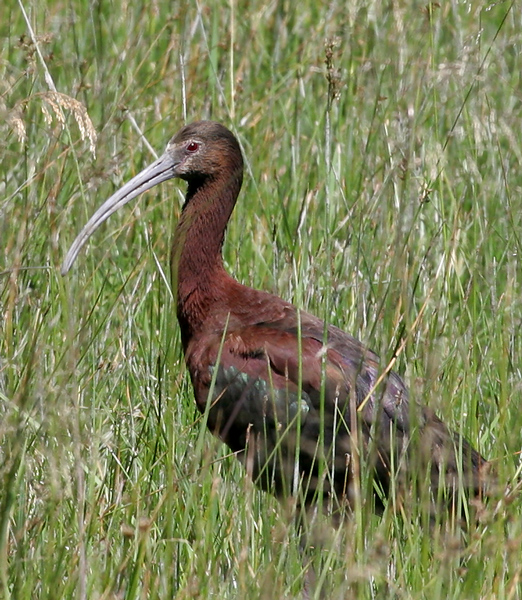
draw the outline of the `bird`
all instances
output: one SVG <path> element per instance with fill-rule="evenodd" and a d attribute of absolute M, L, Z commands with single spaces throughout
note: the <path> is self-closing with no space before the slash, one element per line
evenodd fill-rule
<path fill-rule="evenodd" d="M 234 133 L 218 122 L 203 120 L 183 126 L 169 142 L 163 155 L 118 190 L 95 212 L 70 247 L 63 264 L 62 274 L 67 274 L 87 240 L 110 215 L 143 192 L 167 180 L 178 177 L 187 183 L 185 199 L 173 238 L 171 253 L 171 276 L 185 362 L 192 382 L 197 409 L 205 416 L 208 429 L 231 449 L 258 487 L 282 500 L 294 497 L 305 509 L 318 503 L 328 504 L 333 512 L 352 507 L 360 496 L 361 470 L 371 475 L 371 488 L 376 507 L 382 507 L 392 491 L 417 479 L 434 502 L 443 497 L 446 504 L 453 504 L 460 488 L 470 497 L 484 493 L 490 463 L 462 436 L 448 428 L 432 409 L 411 397 L 400 375 L 385 368 L 374 352 L 344 331 L 270 293 L 245 286 L 232 277 L 223 266 L 222 250 L 227 226 L 242 186 L 244 166 L 242 150 Z"/>

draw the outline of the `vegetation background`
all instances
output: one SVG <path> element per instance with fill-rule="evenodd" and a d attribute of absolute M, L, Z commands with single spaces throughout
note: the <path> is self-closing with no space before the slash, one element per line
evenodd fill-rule
<path fill-rule="evenodd" d="M 300 598 L 307 585 L 310 597 L 346 598 L 521 599 L 522 503 L 514 488 L 520 476 L 521 401 L 522 12 L 516 2 L 334 0 L 121 2 L 105 0 L 9 0 L 0 7 L 0 490 L 0 598 L 12 599 Z M 324 527 L 324 540 L 302 556 L 295 528 L 272 498 L 257 491 L 222 445 L 200 427 L 182 357 L 167 276 L 170 236 L 179 214 L 183 185 L 167 183 L 112 217 L 90 243 L 67 278 L 60 277 L 60 264 L 70 243 L 96 207 L 120 185 L 148 164 L 183 123 L 202 118 L 216 119 L 233 129 L 243 144 L 248 173 L 224 248 L 227 267 L 241 282 L 272 291 L 360 337 L 388 362 L 399 347 L 396 365 L 413 392 L 494 462 L 505 497 L 479 508 L 479 521 L 462 534 L 454 524 L 437 531 L 423 526 L 423 506 L 404 506 L 404 516 L 390 503 L 382 517 L 363 511 L 339 531 Z M 315 565 L 315 585 L 306 582 L 308 561 Z"/>

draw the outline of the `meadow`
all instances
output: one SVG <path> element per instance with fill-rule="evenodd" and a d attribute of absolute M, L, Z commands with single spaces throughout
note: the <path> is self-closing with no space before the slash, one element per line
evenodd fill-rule
<path fill-rule="evenodd" d="M 242 2 L 155 0 L 149 2 L 9 0 L 0 7 L 0 400 L 0 598 L 7 600 L 220 598 L 302 598 L 304 587 L 311 598 L 522 599 L 521 399 L 522 163 L 522 12 L 516 2 L 362 0 Z M 228 229 L 223 255 L 228 269 L 239 281 L 277 294 L 359 337 L 405 378 L 413 396 L 429 406 L 493 462 L 499 481 L 498 495 L 477 508 L 478 515 L 463 531 L 455 522 L 427 528 L 425 508 L 413 500 L 398 510 L 391 499 L 382 516 L 361 509 L 339 530 L 324 524 L 322 539 L 303 554 L 294 522 L 272 497 L 257 490 L 225 447 L 205 430 L 198 415 L 184 364 L 169 281 L 169 245 L 182 203 L 184 183 L 166 182 L 115 214 L 93 238 L 67 277 L 59 275 L 67 248 L 98 205 L 155 158 L 182 124 L 204 118 L 220 121 L 237 133 L 248 165 L 242 193 Z"/>

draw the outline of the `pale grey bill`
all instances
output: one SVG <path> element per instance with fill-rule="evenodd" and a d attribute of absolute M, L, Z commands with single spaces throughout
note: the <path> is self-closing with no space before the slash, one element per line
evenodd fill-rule
<path fill-rule="evenodd" d="M 121 207 L 142 193 L 158 184 L 175 176 L 175 169 L 178 163 L 169 154 L 165 153 L 123 186 L 114 194 L 94 213 L 75 240 L 71 246 L 65 258 L 61 271 L 62 275 L 67 274 L 83 246 L 100 225 Z"/>

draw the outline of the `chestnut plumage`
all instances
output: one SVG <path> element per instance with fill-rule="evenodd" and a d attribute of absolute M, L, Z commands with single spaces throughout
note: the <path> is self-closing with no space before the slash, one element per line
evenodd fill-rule
<path fill-rule="evenodd" d="M 349 503 L 358 480 L 353 467 L 371 469 L 380 498 L 388 493 L 392 476 L 404 485 L 413 477 L 428 487 L 431 498 L 447 498 L 450 503 L 460 485 L 469 495 L 482 492 L 489 464 L 464 438 L 448 429 L 431 409 L 411 401 L 402 379 L 392 371 L 384 376 L 377 355 L 348 334 L 330 324 L 325 331 L 324 322 L 273 295 L 241 285 L 224 270 L 221 252 L 225 231 L 242 184 L 243 160 L 238 141 L 226 127 L 211 121 L 199 121 L 183 127 L 169 142 L 165 154 L 125 185 L 98 209 L 74 242 L 65 259 L 62 273 L 66 274 L 89 236 L 119 207 L 159 183 L 176 176 L 188 182 L 186 198 L 175 233 L 171 257 L 172 278 L 183 349 L 199 411 L 208 413 L 208 428 L 231 448 L 260 487 L 281 497 L 294 495 L 307 505 L 320 495 Z"/>

